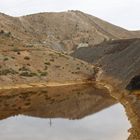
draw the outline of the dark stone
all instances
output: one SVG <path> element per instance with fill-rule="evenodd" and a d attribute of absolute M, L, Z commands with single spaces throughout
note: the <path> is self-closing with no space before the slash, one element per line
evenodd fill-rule
<path fill-rule="evenodd" d="M 128 85 L 126 87 L 127 90 L 140 90 L 140 75 L 138 75 L 133 78 L 132 79 Z"/>

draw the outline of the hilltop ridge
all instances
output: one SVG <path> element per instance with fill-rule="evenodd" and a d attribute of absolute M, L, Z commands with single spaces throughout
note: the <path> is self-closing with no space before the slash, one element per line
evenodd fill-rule
<path fill-rule="evenodd" d="M 49 47 L 58 51 L 69 52 L 76 49 L 78 47 L 88 46 L 98 44 L 104 41 L 109 40 L 119 39 L 132 38 L 140 37 L 138 32 L 132 32 L 114 25 L 102 20 L 98 18 L 84 13 L 79 11 L 75 11 L 71 10 L 73 11 L 63 12 L 53 12 L 33 14 L 25 16 L 17 17 L 12 17 L 4 14 L 0 14 L 0 30 L 4 30 L 8 32 L 11 32 L 14 37 L 19 39 L 21 41 L 35 45 L 39 45 Z"/>

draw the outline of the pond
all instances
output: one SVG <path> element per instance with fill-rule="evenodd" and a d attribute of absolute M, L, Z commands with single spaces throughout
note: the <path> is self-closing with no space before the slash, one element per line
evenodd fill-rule
<path fill-rule="evenodd" d="M 123 140 L 127 139 L 129 135 L 128 130 L 131 126 L 128 120 L 125 112 L 123 106 L 115 101 L 108 93 L 105 89 L 98 89 L 92 86 L 86 85 L 78 86 L 70 86 L 51 88 L 21 90 L 3 92 L 0 97 L 0 140 L 63 140 Z"/>

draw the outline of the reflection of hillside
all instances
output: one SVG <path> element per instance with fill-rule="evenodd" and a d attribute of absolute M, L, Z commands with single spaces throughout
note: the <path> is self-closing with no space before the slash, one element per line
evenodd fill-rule
<path fill-rule="evenodd" d="M 15 90 L 4 92 L 1 94 L 0 99 L 0 119 L 4 119 L 11 116 L 19 114 L 22 114 L 32 116 L 47 118 L 54 118 L 59 117 L 72 119 L 76 119 L 81 118 L 83 117 L 99 111 L 110 106 L 115 103 L 115 100 L 111 97 L 109 95 L 105 89 L 98 89 L 94 87 L 91 85 L 79 85 L 75 86 L 69 86 L 50 88 L 32 89 L 28 89 L 20 91 L 21 90 Z"/>

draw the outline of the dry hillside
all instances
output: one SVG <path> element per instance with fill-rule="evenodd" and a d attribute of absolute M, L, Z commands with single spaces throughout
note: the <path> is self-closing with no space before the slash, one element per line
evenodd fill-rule
<path fill-rule="evenodd" d="M 83 117 L 92 113 L 95 113 L 115 103 L 114 102 L 107 93 L 103 95 L 99 92 L 104 92 L 104 90 L 98 90 L 91 86 L 84 86 L 81 88 L 77 85 L 73 87 L 75 88 L 65 87 L 64 91 L 62 87 L 42 89 L 26 89 L 30 86 L 31 87 L 37 86 L 40 87 L 48 85 L 54 86 L 58 85 L 77 84 L 94 81 L 97 87 L 104 86 L 109 89 L 105 93 L 110 91 L 111 95 L 117 99 L 125 108 L 129 119 L 132 125 L 131 134 L 129 138 L 131 140 L 140 140 L 140 110 L 140 100 L 139 91 L 135 90 L 140 88 L 140 31 L 130 31 L 111 24 L 96 17 L 77 11 L 67 11 L 69 12 L 51 13 L 42 13 L 19 17 L 13 17 L 0 13 L 0 87 L 1 91 L 0 102 L 0 118 L 2 119 L 12 115 L 21 114 L 40 117 L 50 117 L 79 118 Z M 14 87 L 19 89 L 5 90 L 4 87 L 9 88 Z M 44 112 L 44 107 L 47 109 Z M 71 54 L 71 56 L 65 54 Z"/>
<path fill-rule="evenodd" d="M 73 58 L 46 48 L 46 49 L 42 48 L 28 49 L 19 49 L 15 48 L 7 51 L 6 50 L 2 50 L 0 54 L 0 81 L 1 87 L 4 86 L 26 84 L 28 85 L 32 83 L 62 83 L 64 84 L 79 81 L 79 82 L 91 80 L 95 79 L 95 68 L 87 63 Z"/>
<path fill-rule="evenodd" d="M 21 80 L 20 82 L 26 83 L 26 80 L 33 79 L 30 81 L 36 82 L 40 80 L 37 77 L 43 74 L 48 73 L 47 79 L 42 79 L 49 81 L 58 81 L 55 79 L 60 79 L 59 82 L 67 79 L 69 81 L 77 79 L 92 79 L 96 74 L 92 71 L 93 67 L 86 63 L 76 60 L 63 54 L 51 51 L 50 48 L 59 51 L 64 51 L 69 53 L 74 50 L 75 52 L 73 56 L 98 65 L 102 67 L 106 75 L 113 76 L 118 79 L 123 81 L 125 87 L 135 75 L 139 73 L 139 39 L 133 39 L 139 36 L 139 31 L 129 31 L 111 24 L 96 17 L 83 13 L 79 11 L 67 11 L 69 12 L 51 13 L 42 13 L 19 17 L 12 17 L 4 14 L 0 14 L 0 38 L 1 64 L 1 74 L 2 72 L 1 80 L 6 79 L 8 83 Z M 28 67 L 26 72 L 24 69 L 23 71 L 29 74 L 33 72 L 34 76 L 28 79 L 20 77 L 22 74 L 18 70 L 22 68 Z M 17 76 L 10 78 L 7 74 L 3 77 L 3 70 L 8 70 L 8 75 L 11 72 Z M 48 66 L 48 64 L 45 68 L 45 63 L 51 63 L 52 65 Z M 50 56 L 52 52 L 55 56 Z M 78 76 L 86 77 L 87 78 L 82 78 Z M 13 69 L 11 69 L 9 73 L 9 68 Z M 55 59 L 53 63 L 53 58 Z"/>
<path fill-rule="evenodd" d="M 0 30 L 3 30 L 12 34 L 12 36 L 20 40 L 21 41 L 38 46 L 41 45 L 60 51 L 70 52 L 71 51 L 78 47 L 88 46 L 91 45 L 98 44 L 106 40 L 129 38 L 132 38 L 140 36 L 137 33 L 129 31 L 111 24 L 107 22 L 93 16 L 83 13 L 79 11 L 67 11 L 69 12 L 51 13 L 44 13 L 34 14 L 26 16 L 20 17 L 11 17 L 7 15 L 3 14 L 0 14 Z"/>

